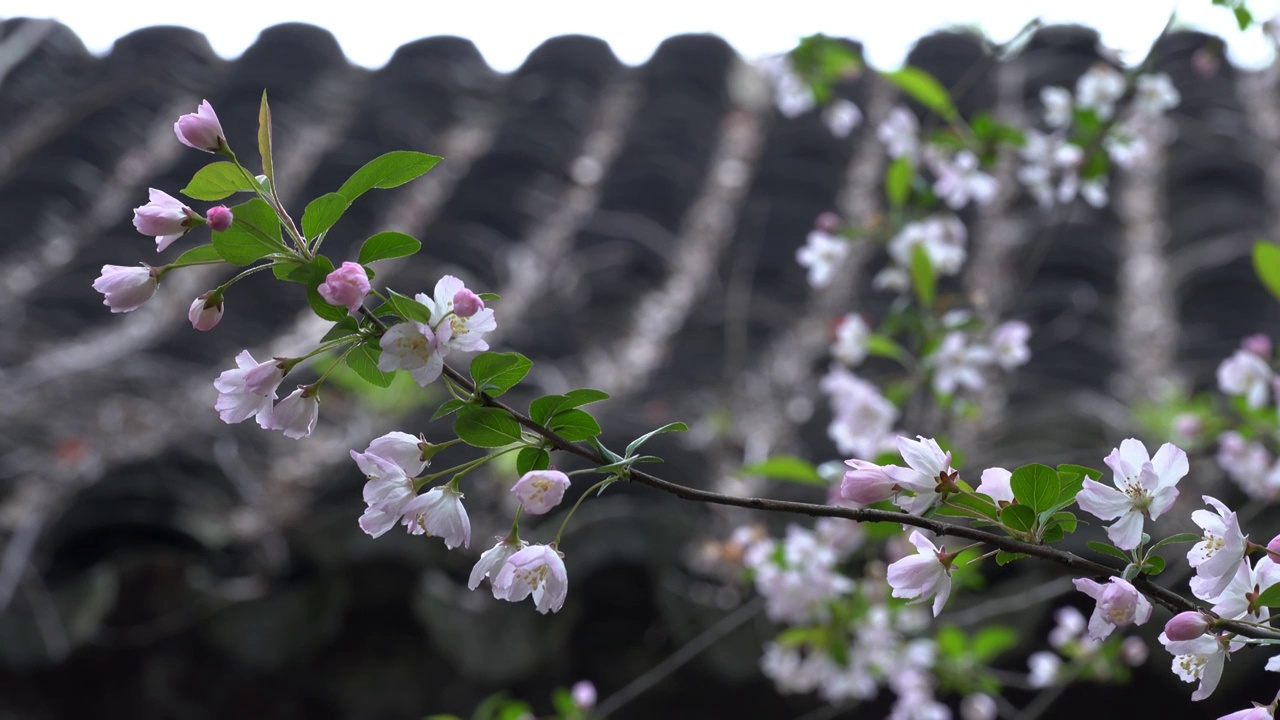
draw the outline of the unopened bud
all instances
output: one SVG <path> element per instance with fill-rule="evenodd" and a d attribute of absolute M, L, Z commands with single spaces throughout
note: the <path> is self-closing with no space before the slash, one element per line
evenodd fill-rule
<path fill-rule="evenodd" d="M 453 296 L 453 306 L 455 315 L 465 318 L 473 316 L 478 312 L 485 307 L 483 300 L 476 294 L 467 288 L 462 288 Z"/>
<path fill-rule="evenodd" d="M 1174 616 L 1166 623 L 1165 634 L 1170 640 L 1179 641 L 1192 640 L 1204 634 L 1210 628 L 1210 620 L 1202 613 L 1195 611 L 1185 611 Z"/>
<path fill-rule="evenodd" d="M 231 226 L 234 218 L 231 210 L 225 206 L 220 205 L 209 209 L 206 213 L 206 222 L 211 230 L 221 232 L 228 230 Z"/>
<path fill-rule="evenodd" d="M 210 298 L 210 293 L 206 292 L 195 299 L 190 307 L 188 316 L 192 326 L 198 331 L 209 331 L 218 324 L 222 318 L 224 311 L 224 306 L 221 294 Z"/>
<path fill-rule="evenodd" d="M 1264 358 L 1269 358 L 1273 349 L 1272 341 L 1266 334 L 1256 334 L 1244 338 L 1241 344 L 1242 348 L 1254 354 Z"/>

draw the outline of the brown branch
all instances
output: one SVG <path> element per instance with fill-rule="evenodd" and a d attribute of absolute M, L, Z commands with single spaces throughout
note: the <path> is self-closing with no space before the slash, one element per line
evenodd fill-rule
<path fill-rule="evenodd" d="M 903 512 L 847 507 L 752 497 L 738 497 L 689 487 L 668 481 L 632 467 L 630 480 L 687 500 L 773 512 L 795 513 L 816 517 L 837 517 L 859 522 L 889 522 L 926 529 L 938 536 L 948 536 L 980 542 L 1001 550 L 1023 554 L 1063 565 L 1077 575 L 1099 577 L 1121 577 L 1123 571 L 1049 546 L 1034 544 L 967 526 L 948 523 Z M 554 448 L 582 458 L 597 465 L 606 465 L 614 462 L 595 449 L 568 441 L 520 412 L 485 393 L 478 393 L 483 404 L 509 413 L 525 428 L 547 440 Z M 1174 613 L 1185 611 L 1208 611 L 1197 604 L 1166 588 L 1152 582 L 1147 576 L 1139 575 L 1130 582 L 1152 600 Z M 1280 640 L 1280 631 L 1271 631 L 1231 621 L 1220 621 L 1216 627 L 1249 638 Z M 475 387 L 471 380 L 446 364 L 442 373 L 468 391 L 474 393 Z"/>

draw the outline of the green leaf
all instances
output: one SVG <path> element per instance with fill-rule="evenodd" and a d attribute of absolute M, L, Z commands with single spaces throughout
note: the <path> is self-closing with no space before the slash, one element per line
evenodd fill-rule
<path fill-rule="evenodd" d="M 662 433 L 675 432 L 683 432 L 688 430 L 687 424 L 681 422 L 675 422 L 663 426 L 647 433 L 632 441 L 627 447 L 625 452 L 625 456 L 629 456 L 633 455 L 635 450 L 654 436 Z"/>
<path fill-rule="evenodd" d="M 1067 512 L 1056 512 L 1049 519 L 1049 523 L 1061 528 L 1067 533 L 1071 533 L 1075 532 L 1078 526 L 1078 519 L 1073 513 Z"/>
<path fill-rule="evenodd" d="M 1148 555 L 1144 561 L 1142 568 L 1142 572 L 1147 575 L 1154 576 L 1160 574 L 1165 568 L 1166 564 L 1165 560 L 1161 556 L 1153 555 Z"/>
<path fill-rule="evenodd" d="M 970 495 L 960 494 L 953 494 L 948 496 L 947 502 L 964 509 L 963 511 L 945 506 L 939 507 L 939 513 L 959 517 L 982 517 L 994 520 L 998 513 L 998 507 L 991 503 Z"/>
<path fill-rule="evenodd" d="M 549 466 L 549 454 L 547 450 L 539 447 L 526 447 L 517 454 L 516 465 L 517 473 L 523 475 L 532 470 L 546 470 Z"/>
<path fill-rule="evenodd" d="M 910 158 L 904 154 L 892 162 L 886 171 L 884 183 L 887 197 L 894 209 L 900 209 L 905 203 L 909 194 L 914 173 L 914 168 Z"/>
<path fill-rule="evenodd" d="M 1253 247 L 1253 266 L 1258 277 L 1275 298 L 1280 299 L 1280 246 L 1264 241 L 1257 241 Z"/>
<path fill-rule="evenodd" d="M 390 386 L 394 379 L 394 373 L 381 371 L 377 366 L 381 352 L 380 348 L 375 346 L 371 343 L 365 343 L 355 348 L 346 358 L 346 364 L 362 378 L 373 385 L 384 388 Z"/>
<path fill-rule="evenodd" d="M 601 428 L 595 419 L 588 413 L 579 409 L 567 409 L 559 412 L 548 422 L 548 428 L 566 440 L 573 442 L 585 440 L 597 436 L 601 433 Z"/>
<path fill-rule="evenodd" d="M 876 332 L 868 337 L 867 346 L 868 355 L 879 357 L 885 357 L 902 360 L 909 357 L 909 352 L 890 337 Z"/>
<path fill-rule="evenodd" d="M 1109 544 L 1097 541 L 1088 541 L 1087 546 L 1096 552 L 1114 557 L 1127 563 L 1131 561 L 1130 556 L 1123 551 Z"/>
<path fill-rule="evenodd" d="M 1028 506 L 1015 504 L 1004 507 L 999 513 L 1000 521 L 1006 526 L 1014 530 L 1025 532 L 1029 532 L 1037 521 L 1034 511 Z"/>
<path fill-rule="evenodd" d="M 1058 474 L 1053 468 L 1042 464 L 1031 464 L 1016 469 L 1011 476 L 1010 485 L 1015 498 L 1019 503 L 1026 506 L 1037 513 L 1051 508 L 1058 500 L 1060 489 Z"/>
<path fill-rule="evenodd" d="M 494 397 L 500 396 L 523 379 L 530 370 L 532 363 L 527 357 L 515 352 L 502 353 L 486 352 L 474 357 L 470 367 L 470 372 L 477 389 Z"/>
<path fill-rule="evenodd" d="M 995 559 L 998 565 L 1002 566 L 1014 561 L 1015 560 L 1028 557 L 1028 555 L 1021 553 L 1014 553 L 1003 550 L 998 550 L 995 555 Z M 1013 508 L 1017 506 L 1009 506 Z"/>
<path fill-rule="evenodd" d="M 1198 542 L 1202 539 L 1201 535 L 1193 533 L 1180 533 L 1162 539 L 1150 547 L 1146 552 L 1150 553 L 1163 546 L 1171 544 L 1194 542 Z"/>
<path fill-rule="evenodd" d="M 578 407 L 607 399 L 610 396 L 602 391 L 591 389 L 577 389 L 568 392 L 563 395 L 549 395 L 535 399 L 530 405 L 530 418 L 539 424 L 546 425 L 548 420 L 561 410 Z"/>
<path fill-rule="evenodd" d="M 222 262 L 223 258 L 212 244 L 207 244 L 194 247 L 184 252 L 175 260 L 170 264 L 174 267 L 182 267 L 187 265 L 208 263 L 209 262 Z"/>
<path fill-rule="evenodd" d="M 277 279 L 290 282 L 300 282 L 305 283 L 309 278 L 309 273 L 295 277 L 295 273 L 303 266 L 301 262 L 286 260 L 276 260 L 272 266 L 272 272 Z"/>
<path fill-rule="evenodd" d="M 934 269 L 923 244 L 917 244 L 912 248 L 910 270 L 913 287 L 921 305 L 926 308 L 931 307 L 935 298 L 937 278 Z"/>
<path fill-rule="evenodd" d="M 397 314 L 406 320 L 412 320 L 428 324 L 431 318 L 431 312 L 427 307 L 417 300 L 388 289 L 388 297 L 389 303 Z"/>
<path fill-rule="evenodd" d="M 1233 8 L 1233 13 L 1241 31 L 1247 30 L 1253 23 L 1253 14 L 1242 4 Z"/>
<path fill-rule="evenodd" d="M 388 189 L 402 185 L 426 173 L 439 162 L 441 158 L 423 153 L 410 151 L 393 151 L 370 161 L 352 175 L 337 191 L 351 202 L 370 189 Z"/>
<path fill-rule="evenodd" d="M 212 231 L 212 244 L 222 258 L 231 264 L 248 265 L 270 254 L 284 251 L 278 215 L 262 198 L 254 198 L 232 209 L 234 220 L 233 225 L 223 232 Z"/>
<path fill-rule="evenodd" d="M 309 240 L 314 240 L 327 231 L 340 219 L 350 205 L 349 201 L 343 196 L 337 193 L 329 193 L 319 197 L 312 201 L 306 206 L 302 219 L 302 227 L 303 235 Z"/>
<path fill-rule="evenodd" d="M 986 664 L 1005 651 L 1017 645 L 1018 633 L 1010 627 L 998 625 L 993 625 L 982 628 L 974 635 L 971 645 L 971 650 L 976 660 L 980 663 Z"/>
<path fill-rule="evenodd" d="M 1277 583 L 1262 591 L 1255 602 L 1257 605 L 1267 607 L 1280 607 L 1280 583 Z"/>
<path fill-rule="evenodd" d="M 479 298 L 486 303 L 497 301 L 501 299 L 501 297 L 498 293 L 487 292 L 485 293 L 478 293 Z"/>
<path fill-rule="evenodd" d="M 922 69 L 909 65 L 895 72 L 882 73 L 883 77 L 919 103 L 949 121 L 959 117 L 947 90 L 937 79 Z"/>
<path fill-rule="evenodd" d="M 795 456 L 780 455 L 771 457 L 763 461 L 745 466 L 738 471 L 738 475 L 763 477 L 771 479 L 815 485 L 825 487 L 829 484 L 821 477 L 815 466 L 807 461 Z"/>
<path fill-rule="evenodd" d="M 364 242 L 360 250 L 358 262 L 363 265 L 379 260 L 409 256 L 418 252 L 421 248 L 421 243 L 410 235 L 403 233 L 391 231 L 387 231 L 373 235 Z"/>
<path fill-rule="evenodd" d="M 267 178 L 272 188 L 274 188 L 274 178 L 272 148 L 272 117 L 268 102 L 267 93 L 264 88 L 260 104 L 259 116 L 258 145 L 264 174 Z"/>
<path fill-rule="evenodd" d="M 521 440 L 520 425 L 507 411 L 495 408 L 469 406 L 458 410 L 458 416 L 453 427 L 454 433 L 465 442 L 476 447 L 501 447 Z"/>
<path fill-rule="evenodd" d="M 433 422 L 438 419 L 454 412 L 460 408 L 471 404 L 464 400 L 455 398 L 451 398 L 440 405 L 430 418 Z"/>
<path fill-rule="evenodd" d="M 321 343 L 355 334 L 359 331 L 359 325 L 354 317 L 348 315 L 336 323 L 321 339 Z"/>
<path fill-rule="evenodd" d="M 1100 479 L 1102 475 L 1101 471 L 1096 469 L 1084 466 L 1072 464 L 1061 464 L 1056 467 L 1059 472 L 1075 473 L 1096 481 Z"/>
<path fill-rule="evenodd" d="M 209 164 L 198 171 L 181 193 L 193 199 L 205 201 L 214 201 L 221 200 L 238 192 L 257 192 L 252 178 L 233 163 L 225 161 L 220 161 Z"/>
<path fill-rule="evenodd" d="M 608 393 L 595 389 L 583 388 L 569 391 L 562 396 L 568 401 L 563 407 L 577 407 L 605 400 L 610 397 Z"/>

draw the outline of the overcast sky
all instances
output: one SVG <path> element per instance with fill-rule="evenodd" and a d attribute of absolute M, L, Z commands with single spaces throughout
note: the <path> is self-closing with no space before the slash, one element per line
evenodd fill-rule
<path fill-rule="evenodd" d="M 818 32 L 862 40 L 874 67 L 897 67 L 913 41 L 930 30 L 957 25 L 978 26 L 996 41 L 1008 38 L 1035 16 L 1056 22 L 1081 22 L 1099 29 L 1106 44 L 1121 51 L 1125 60 L 1139 60 L 1175 8 L 1185 23 L 1226 37 L 1234 62 L 1254 67 L 1270 62 L 1273 47 L 1258 29 L 1242 35 L 1235 27 L 1231 12 L 1206 0 L 906 0 L 787 0 L 779 2 L 672 0 L 570 0 L 512 1 L 362 0 L 342 3 L 317 0 L 224 0 L 213 2 L 160 0 L 2 0 L 0 10 L 9 16 L 52 17 L 70 26 L 93 52 L 106 52 L 116 38 L 141 27 L 164 24 L 189 26 L 207 35 L 215 51 L 226 57 L 238 56 L 264 28 L 280 22 L 301 21 L 325 27 L 335 34 L 351 61 L 371 68 L 383 65 L 400 44 L 430 35 L 459 35 L 473 40 L 492 67 L 506 72 L 517 67 L 533 48 L 549 37 L 567 33 L 584 33 L 605 39 L 624 63 L 642 64 L 665 37 L 684 32 L 713 32 L 725 38 L 751 60 L 790 49 L 799 37 Z M 1280 0 L 1248 0 L 1248 5 L 1261 20 L 1274 16 Z"/>

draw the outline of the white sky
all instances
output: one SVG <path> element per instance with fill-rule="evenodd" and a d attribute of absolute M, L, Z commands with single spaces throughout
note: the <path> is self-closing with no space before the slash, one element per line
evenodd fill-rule
<path fill-rule="evenodd" d="M 503 0 L 360 0 L 356 2 L 328 2 L 315 0 L 1 0 L 0 11 L 6 16 L 52 17 L 71 27 L 93 52 L 105 53 L 117 37 L 149 25 L 183 25 L 204 33 L 220 56 L 235 57 L 251 44 L 261 30 L 279 22 L 302 21 L 333 31 L 351 61 L 371 68 L 383 65 L 400 44 L 431 35 L 458 35 L 473 40 L 493 68 L 513 71 L 542 40 L 567 32 L 603 37 L 626 64 L 643 64 L 663 38 L 683 32 L 713 32 L 725 38 L 745 56 L 752 59 L 789 50 L 799 37 L 817 32 L 862 40 L 872 65 L 884 69 L 898 66 L 913 41 L 930 30 L 960 24 L 980 27 L 996 42 L 1008 38 L 1035 16 L 1051 22 L 1081 22 L 1100 30 L 1104 44 L 1121 51 L 1125 61 L 1140 60 L 1176 5 L 1182 22 L 1226 38 L 1234 62 L 1254 67 L 1270 63 L 1273 46 L 1258 28 L 1240 34 L 1229 11 L 1206 0 L 789 0 L 780 2 L 672 0 Z M 1246 0 L 1259 20 L 1275 16 L 1280 0 Z"/>

